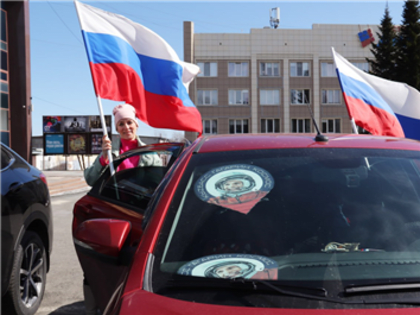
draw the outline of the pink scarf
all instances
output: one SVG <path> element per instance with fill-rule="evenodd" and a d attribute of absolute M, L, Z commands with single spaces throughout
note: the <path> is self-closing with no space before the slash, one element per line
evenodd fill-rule
<path fill-rule="evenodd" d="M 139 163 L 139 156 L 135 156 L 130 158 L 126 159 L 119 165 L 118 170 L 119 171 L 126 169 L 137 167 Z M 120 155 L 126 152 L 127 151 L 134 149 L 138 147 L 138 143 L 137 139 L 131 140 L 129 140 L 121 139 Z"/>
<path fill-rule="evenodd" d="M 128 159 L 125 159 L 119 166 L 117 170 L 118 171 L 131 168 L 137 167 L 139 163 L 139 156 L 135 156 Z M 138 143 L 137 139 L 131 140 L 129 140 L 121 139 L 120 155 L 127 151 L 134 149 L 138 147 Z M 108 165 L 109 161 L 105 162 L 105 161 L 102 155 L 101 154 L 100 160 L 99 160 L 102 166 Z"/>

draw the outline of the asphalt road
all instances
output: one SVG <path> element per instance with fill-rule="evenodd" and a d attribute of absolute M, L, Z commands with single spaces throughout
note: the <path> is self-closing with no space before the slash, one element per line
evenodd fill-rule
<path fill-rule="evenodd" d="M 51 265 L 49 273 L 47 275 L 47 279 L 45 295 L 40 307 L 36 315 L 76 315 L 84 314 L 83 292 L 82 289 L 83 275 L 73 244 L 71 230 L 72 214 L 74 203 L 83 196 L 85 192 L 81 193 L 51 197 L 52 203 L 54 230 L 53 250 L 51 258 Z"/>

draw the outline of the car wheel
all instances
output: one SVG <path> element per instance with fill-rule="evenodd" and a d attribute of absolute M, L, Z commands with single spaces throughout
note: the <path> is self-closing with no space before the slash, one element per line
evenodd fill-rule
<path fill-rule="evenodd" d="M 44 294 L 46 282 L 46 273 L 47 267 L 45 247 L 40 237 L 35 232 L 27 231 L 24 236 L 16 252 L 8 291 L 9 309 L 12 313 L 20 315 L 31 315 L 35 314 L 39 307 Z"/>

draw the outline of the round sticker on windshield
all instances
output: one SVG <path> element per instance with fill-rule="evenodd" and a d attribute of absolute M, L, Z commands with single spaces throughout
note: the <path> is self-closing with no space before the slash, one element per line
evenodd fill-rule
<path fill-rule="evenodd" d="M 270 173 L 260 167 L 244 164 L 236 164 L 234 165 L 223 166 L 212 169 L 199 178 L 194 187 L 196 195 L 202 200 L 209 203 L 217 205 L 246 214 L 263 198 L 270 192 L 274 185 L 274 180 Z"/>
<path fill-rule="evenodd" d="M 213 255 L 200 258 L 192 261 L 184 265 L 178 270 L 178 274 L 182 275 L 200 277 L 230 279 L 234 278 L 257 279 L 265 279 L 276 280 L 277 278 L 278 264 L 273 260 L 264 256 L 243 254 L 222 254 L 220 255 Z"/>

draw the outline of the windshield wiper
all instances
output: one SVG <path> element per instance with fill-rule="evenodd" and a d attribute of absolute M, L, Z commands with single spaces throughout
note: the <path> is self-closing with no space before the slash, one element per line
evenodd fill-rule
<path fill-rule="evenodd" d="M 247 284 L 251 284 L 253 290 L 259 290 L 258 284 L 262 284 L 274 291 L 276 291 L 284 295 L 299 296 L 306 298 L 312 297 L 319 298 L 327 297 L 327 289 L 320 287 L 312 287 L 292 286 L 281 284 L 276 281 L 269 281 L 258 279 L 233 278 L 229 280 L 230 283 Z"/>
<path fill-rule="evenodd" d="M 373 298 L 371 299 L 347 300 L 346 297 L 342 298 L 333 298 L 327 297 L 327 290 L 324 288 L 300 288 L 306 290 L 317 290 L 325 292 L 325 295 L 321 296 L 310 294 L 306 294 L 283 289 L 268 281 L 255 279 L 255 280 L 250 279 L 249 281 L 265 285 L 280 293 L 287 295 L 298 296 L 304 298 L 321 300 L 333 303 L 348 304 L 403 304 L 420 305 L 420 298 L 417 299 L 413 297 L 404 298 L 382 299 Z M 407 290 L 420 289 L 420 283 L 411 283 L 407 284 L 396 284 L 382 285 L 358 287 L 348 287 L 345 291 L 346 293 L 353 292 L 370 292 L 368 293 L 387 290 Z M 370 288 L 370 291 L 367 289 Z"/>
<path fill-rule="evenodd" d="M 348 295 L 348 296 L 360 294 L 366 294 L 377 293 L 389 291 L 394 291 L 391 293 L 398 293 L 398 291 L 418 291 L 420 288 L 420 283 L 384 283 L 386 284 L 364 285 L 357 286 L 355 285 L 348 286 L 344 289 L 344 293 Z M 364 304 L 405 304 L 420 305 L 420 298 L 410 297 L 403 297 L 405 298 L 395 297 L 397 298 L 377 299 L 363 299 Z"/>
<path fill-rule="evenodd" d="M 167 284 L 169 287 L 182 288 L 182 287 L 189 288 L 199 288 L 203 289 L 214 288 L 221 288 L 239 290 L 250 290 L 261 291 L 265 290 L 260 285 L 264 285 L 266 290 L 272 291 L 288 296 L 327 301 L 335 303 L 343 303 L 339 300 L 331 299 L 327 297 L 327 291 L 325 288 L 317 287 L 309 287 L 291 286 L 275 281 L 268 281 L 257 279 L 249 279 L 239 278 L 229 279 L 209 278 L 185 276 L 177 276 L 169 280 Z"/>
<path fill-rule="evenodd" d="M 239 290 L 248 290 L 263 291 L 262 285 L 267 289 L 288 296 L 342 304 L 407 304 L 416 305 L 420 304 L 420 299 L 408 298 L 384 299 L 364 299 L 350 300 L 346 297 L 335 298 L 329 297 L 326 289 L 321 287 L 308 287 L 292 286 L 286 285 L 277 281 L 268 280 L 238 278 L 230 279 L 209 278 L 188 276 L 177 276 L 167 282 L 167 287 L 178 288 L 198 288 L 202 289 L 219 288 Z M 349 293 L 347 290 L 357 289 L 355 287 L 347 287 L 345 293 Z M 420 285 L 415 287 L 407 287 L 404 289 L 413 288 L 420 288 Z"/>
<path fill-rule="evenodd" d="M 366 285 L 354 286 L 354 285 L 346 287 L 344 290 L 345 293 L 371 293 L 391 290 L 398 291 L 405 290 L 420 289 L 420 283 L 385 283 L 387 284 Z"/>

